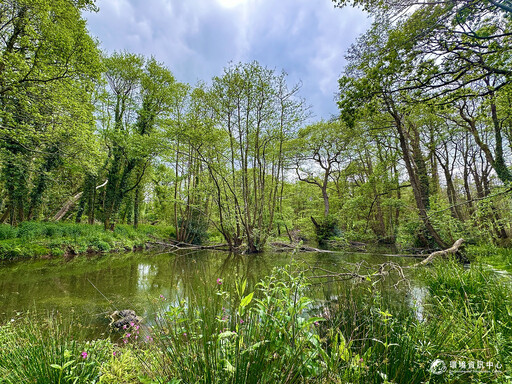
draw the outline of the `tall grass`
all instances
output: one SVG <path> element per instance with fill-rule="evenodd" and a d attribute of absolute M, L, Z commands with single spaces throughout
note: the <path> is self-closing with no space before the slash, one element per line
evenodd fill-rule
<path fill-rule="evenodd" d="M 49 382 L 158 383 L 467 383 L 509 383 L 512 379 L 512 298 L 510 294 L 510 281 L 479 265 L 466 269 L 455 262 L 442 261 L 419 272 L 423 286 L 416 305 L 409 289 L 395 291 L 383 283 L 353 281 L 343 285 L 328 301 L 320 302 L 310 299 L 316 290 L 302 273 L 279 267 L 250 290 L 244 281 L 212 281 L 201 294 L 191 295 L 187 301 L 171 301 L 162 296 L 156 318 L 139 334 L 138 324 L 126 330 L 121 344 L 117 347 L 107 340 L 85 343 L 70 339 L 70 329 L 51 319 L 47 321 L 26 321 L 0 327 L 0 378 L 0 383 L 28 382 L 45 383 Z M 499 369 L 473 367 L 463 372 L 450 366 L 453 361 L 457 365 L 477 362 L 499 364 Z M 438 373 L 430 368 L 435 360 L 444 362 L 446 370 Z"/>
<path fill-rule="evenodd" d="M 163 308 L 157 319 L 157 332 L 155 339 L 158 353 L 153 356 L 157 364 L 151 368 L 158 373 L 155 378 L 159 383 L 167 383 L 171 378 L 187 383 L 297 383 L 321 375 L 322 367 L 320 351 L 321 347 L 316 328 L 321 318 L 308 317 L 306 311 L 313 301 L 305 296 L 306 283 L 303 275 L 294 276 L 282 269 L 276 269 L 272 275 L 259 283 L 255 291 L 247 293 L 245 282 L 236 283 L 235 295 L 229 295 L 221 281 L 213 282 L 215 292 L 211 296 L 199 298 L 193 303 L 179 303 Z"/>
<path fill-rule="evenodd" d="M 108 340 L 90 341 L 76 341 L 71 338 L 70 334 L 76 334 L 76 330 L 71 331 L 71 327 L 76 327 L 80 325 L 67 322 L 65 324 L 60 318 L 52 315 L 48 317 L 19 319 L 16 324 L 7 324 L 0 327 L 0 383 L 97 383 L 101 374 L 100 368 L 102 361 L 106 361 L 112 353 L 112 345 Z"/>

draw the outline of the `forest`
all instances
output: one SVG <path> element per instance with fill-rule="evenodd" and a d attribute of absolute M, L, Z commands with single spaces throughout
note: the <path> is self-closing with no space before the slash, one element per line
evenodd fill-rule
<path fill-rule="evenodd" d="M 177 82 L 169 68 L 152 58 L 125 52 L 103 53 L 88 33 L 81 11 L 94 9 L 94 2 L 61 0 L 48 4 L 43 1 L 7 1 L 2 3 L 1 145 L 0 221 L 15 226 L 27 221 L 54 221 L 102 223 L 105 230 L 113 230 L 117 223 L 173 226 L 177 241 L 196 243 L 215 241 L 252 253 L 263 251 L 269 239 L 283 236 L 291 239 L 378 242 L 420 247 L 445 248 L 460 236 L 473 243 L 486 242 L 508 245 L 510 234 L 510 198 L 512 130 L 510 84 L 510 12 L 506 5 L 496 2 L 450 1 L 430 5 L 428 1 L 414 10 L 402 1 L 390 1 L 376 11 L 374 25 L 351 46 L 339 85 L 339 116 L 316 122 L 310 115 L 307 101 L 300 97 L 300 84 L 288 84 L 286 74 L 256 62 L 228 64 L 221 76 L 193 85 Z"/>
<path fill-rule="evenodd" d="M 510 294 L 512 265 L 512 1 L 503 0 L 330 0 L 336 13 L 353 6 L 363 9 L 372 20 L 371 27 L 352 44 L 339 71 L 336 114 L 325 120 L 315 117 L 299 83 L 290 82 L 285 68 L 277 69 L 256 61 L 227 63 L 220 75 L 191 84 L 178 81 L 164 62 L 128 51 L 104 51 L 88 29 L 84 12 L 101 12 L 95 0 L 1 0 L 0 5 L 0 384 L 9 383 L 361 383 L 510 383 L 512 368 L 512 298 Z"/>

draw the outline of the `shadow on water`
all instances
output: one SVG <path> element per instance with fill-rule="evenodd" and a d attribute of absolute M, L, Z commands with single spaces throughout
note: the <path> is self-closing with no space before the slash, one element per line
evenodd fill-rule
<path fill-rule="evenodd" d="M 0 324 L 30 312 L 41 314 L 55 312 L 77 319 L 88 331 L 89 337 L 100 337 L 109 334 L 109 314 L 116 310 L 131 308 L 144 317 L 150 318 L 153 306 L 165 297 L 166 305 L 177 305 L 181 302 L 190 302 L 210 295 L 217 290 L 219 281 L 226 290 L 234 289 L 234 282 L 246 280 L 248 292 L 253 290 L 258 281 L 270 273 L 273 267 L 290 265 L 292 261 L 296 268 L 311 270 L 315 273 L 315 268 L 336 271 L 345 266 L 363 261 L 371 265 L 379 264 L 391 258 L 377 254 L 363 253 L 306 253 L 293 255 L 289 253 L 268 253 L 256 255 L 243 255 L 217 251 L 199 251 L 194 253 L 162 254 L 145 252 L 78 258 L 70 261 L 58 260 L 39 260 L 0 264 Z M 351 282 L 343 282 L 328 279 L 312 287 L 311 296 L 322 302 L 336 299 Z M 394 259 L 394 263 L 410 264 L 414 259 Z"/>

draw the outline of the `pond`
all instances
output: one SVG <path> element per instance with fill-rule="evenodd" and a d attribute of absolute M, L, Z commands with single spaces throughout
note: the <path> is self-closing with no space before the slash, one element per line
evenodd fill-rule
<path fill-rule="evenodd" d="M 353 268 L 353 263 L 364 263 L 370 267 L 390 260 L 401 265 L 415 263 L 418 259 L 386 256 L 378 253 L 349 253 L 345 252 L 327 253 L 267 253 L 255 255 L 235 255 L 219 251 L 197 251 L 180 253 L 144 252 L 86 257 L 78 257 L 68 262 L 62 259 L 26 261 L 0 264 L 0 324 L 30 312 L 40 314 L 55 312 L 76 320 L 87 330 L 89 337 L 101 337 L 109 334 L 109 314 L 118 309 L 133 309 L 144 317 L 150 317 L 151 303 L 163 296 L 170 304 L 176 304 L 193 296 L 207 295 L 218 288 L 218 282 L 222 281 L 225 287 L 233 287 L 232 282 L 246 280 L 251 291 L 259 280 L 269 274 L 274 267 L 290 265 L 309 270 L 308 274 L 319 275 L 325 274 L 324 270 L 339 272 L 346 268 Z M 339 292 L 354 281 L 325 281 L 312 286 L 311 296 L 320 301 L 333 300 Z M 396 290 L 397 298 L 410 306 L 420 300 L 424 293 L 420 282 L 412 280 L 413 286 L 407 298 Z M 391 279 L 386 286 L 391 291 L 395 291 Z M 421 318 L 421 308 L 417 314 Z"/>

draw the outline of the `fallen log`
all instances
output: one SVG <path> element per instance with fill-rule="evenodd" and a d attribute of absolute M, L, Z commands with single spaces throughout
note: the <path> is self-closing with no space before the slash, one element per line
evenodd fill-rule
<path fill-rule="evenodd" d="M 180 249 L 189 250 L 223 250 L 228 248 L 228 244 L 201 245 L 197 245 L 178 241 L 170 240 L 166 242 L 155 240 L 146 243 L 147 245 L 152 246 L 157 246 L 167 248 L 171 248 L 174 250 L 182 250 Z"/>
<path fill-rule="evenodd" d="M 81 197 L 83 193 L 84 192 L 80 192 L 74 196 L 67 201 L 52 219 L 54 221 L 60 221 L 72 207 Z M 104 187 L 108 182 L 108 178 L 104 183 L 96 187 L 95 189 L 98 189 Z"/>
<path fill-rule="evenodd" d="M 442 250 L 431 253 L 429 256 L 422 261 L 411 266 L 408 267 L 410 268 L 414 268 L 420 266 L 426 265 L 431 263 L 435 258 L 443 256 L 443 257 L 447 256 L 451 254 L 455 254 L 459 251 L 458 250 L 464 241 L 464 239 L 460 238 L 449 248 L 445 250 Z"/>
<path fill-rule="evenodd" d="M 364 261 L 353 265 L 352 270 L 346 268 L 341 272 L 335 272 L 317 267 L 312 268 L 315 270 L 321 270 L 325 274 L 314 276 L 311 278 L 325 279 L 325 278 L 345 280 L 355 279 L 361 281 L 378 281 L 383 280 L 391 275 L 393 271 L 398 278 L 398 280 L 394 285 L 396 289 L 399 284 L 403 283 L 409 286 L 409 282 L 404 272 L 404 269 L 427 265 L 433 261 L 436 257 L 443 257 L 457 253 L 464 240 L 461 238 L 454 243 L 450 248 L 434 252 L 422 261 L 413 265 L 403 267 L 396 263 L 392 262 L 386 262 L 377 266 L 370 265 Z"/>
<path fill-rule="evenodd" d="M 278 252 L 289 251 L 295 251 L 293 250 L 304 252 L 310 252 L 329 253 L 333 253 L 333 251 L 320 249 L 300 244 L 291 244 L 279 242 L 275 242 L 271 243 L 271 245 L 274 249 L 274 250 Z"/>

